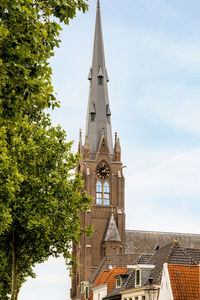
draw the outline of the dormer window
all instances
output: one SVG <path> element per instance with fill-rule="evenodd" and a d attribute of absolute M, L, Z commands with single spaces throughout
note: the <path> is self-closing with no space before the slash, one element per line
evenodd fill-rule
<path fill-rule="evenodd" d="M 98 79 L 98 83 L 99 85 L 103 85 L 103 76 L 99 76 Z"/>
<path fill-rule="evenodd" d="M 85 288 L 85 298 L 88 299 L 89 295 L 89 287 L 87 285 Z"/>
<path fill-rule="evenodd" d="M 103 85 L 103 79 L 104 75 L 102 70 L 100 66 L 98 74 L 98 83 L 99 85 Z"/>
<path fill-rule="evenodd" d="M 117 288 L 121 287 L 122 283 L 122 278 L 121 277 L 117 277 L 116 282 L 116 288 Z"/>
<path fill-rule="evenodd" d="M 96 112 L 95 104 L 93 103 L 91 103 L 90 106 L 90 116 L 91 122 L 94 122 L 95 118 Z"/>
<path fill-rule="evenodd" d="M 110 123 L 110 119 L 111 113 L 110 108 L 108 103 L 106 106 L 106 112 L 108 123 Z"/>
<path fill-rule="evenodd" d="M 84 282 L 81 282 L 81 293 L 84 293 Z"/>
<path fill-rule="evenodd" d="M 88 299 L 89 295 L 89 289 L 88 282 L 86 281 L 82 281 L 81 284 L 81 293 L 84 293 L 85 299 Z"/>
<path fill-rule="evenodd" d="M 141 270 L 139 269 L 137 269 L 135 275 L 135 285 L 137 286 L 141 285 Z"/>
<path fill-rule="evenodd" d="M 95 113 L 92 113 L 90 114 L 91 118 L 91 122 L 94 122 L 95 118 Z"/>

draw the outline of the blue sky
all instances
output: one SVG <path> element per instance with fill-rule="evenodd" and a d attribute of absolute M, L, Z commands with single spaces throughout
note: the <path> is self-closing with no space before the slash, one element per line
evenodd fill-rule
<path fill-rule="evenodd" d="M 199 0 L 101 0 L 101 8 L 106 62 L 110 80 L 109 87 L 109 95 L 112 114 L 112 125 L 113 133 L 117 130 L 121 142 L 123 163 L 128 167 L 124 171 L 126 179 L 126 228 L 132 229 L 184 232 L 199 233 L 200 197 L 200 55 L 200 20 L 199 16 L 200 6 Z M 89 0 L 90 9 L 85 15 L 78 13 L 76 19 L 63 29 L 61 36 L 62 43 L 50 63 L 53 69 L 53 81 L 57 97 L 61 103 L 61 108 L 51 113 L 54 125 L 59 124 L 67 131 L 69 140 L 74 140 L 73 150 L 77 151 L 77 144 L 79 127 L 85 130 L 85 123 L 89 85 L 87 77 L 91 63 L 96 5 L 96 0 Z M 51 259 L 46 263 L 36 267 L 37 279 L 27 281 L 19 295 L 19 300 L 64 300 L 68 299 L 69 280 L 66 274 L 65 267 L 62 259 L 58 260 Z"/>

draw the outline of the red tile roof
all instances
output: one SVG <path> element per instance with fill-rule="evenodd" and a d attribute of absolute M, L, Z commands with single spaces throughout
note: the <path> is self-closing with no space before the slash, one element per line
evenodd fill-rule
<path fill-rule="evenodd" d="M 95 281 L 94 284 L 94 286 L 97 286 L 105 283 L 106 278 L 109 276 L 110 272 L 109 270 L 105 270 L 103 271 L 102 271 Z"/>
<path fill-rule="evenodd" d="M 92 291 L 89 296 L 88 299 L 88 300 L 92 300 L 93 298 L 93 291 Z"/>
<path fill-rule="evenodd" d="M 181 265 L 169 264 L 168 267 L 170 280 L 173 294 L 174 300 L 200 300 L 200 266 L 190 265 Z"/>
<path fill-rule="evenodd" d="M 113 268 L 113 269 L 105 271 L 103 271 L 95 281 L 94 284 L 94 286 L 98 286 L 102 284 L 107 284 L 107 292 L 109 293 L 114 286 L 115 286 L 116 280 L 115 276 L 122 274 L 123 274 L 129 269 L 125 268 Z"/>
<path fill-rule="evenodd" d="M 129 269 L 125 268 L 114 268 L 111 270 L 106 270 L 102 271 L 96 280 L 95 279 L 94 286 L 96 287 L 103 284 L 107 284 L 107 293 L 109 293 L 115 285 L 116 281 L 115 275 L 116 276 L 122 274 L 123 274 Z M 88 300 L 92 300 L 93 298 L 93 291 L 89 294 Z M 82 296 L 81 300 L 85 300 L 85 298 L 86 297 Z"/>

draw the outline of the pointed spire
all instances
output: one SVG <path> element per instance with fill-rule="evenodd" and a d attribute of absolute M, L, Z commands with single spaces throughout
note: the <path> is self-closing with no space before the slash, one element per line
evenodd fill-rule
<path fill-rule="evenodd" d="M 108 221 L 106 229 L 104 233 L 103 242 L 115 242 L 113 241 L 121 242 L 121 240 L 117 226 L 115 221 L 113 212 L 112 212 Z"/>
<path fill-rule="evenodd" d="M 102 130 L 101 126 L 104 124 L 104 134 L 108 144 L 110 154 L 113 155 L 112 133 L 110 120 L 111 112 L 109 105 L 107 82 L 109 81 L 107 72 L 105 64 L 105 60 L 103 38 L 101 20 L 100 8 L 100 4 L 99 0 L 97 0 L 97 4 L 96 19 L 93 52 L 92 65 L 90 69 L 88 78 L 90 81 L 90 88 L 89 95 L 87 116 L 86 127 L 86 134 L 88 137 L 88 142 L 89 144 L 91 157 L 94 158 L 99 146 Z"/>

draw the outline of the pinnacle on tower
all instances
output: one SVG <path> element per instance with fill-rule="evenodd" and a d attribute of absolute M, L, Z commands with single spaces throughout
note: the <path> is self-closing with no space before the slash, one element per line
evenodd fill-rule
<path fill-rule="evenodd" d="M 90 151 L 88 140 L 88 136 L 86 134 L 85 138 L 84 149 L 84 159 L 89 159 L 89 155 Z"/>
<path fill-rule="evenodd" d="M 82 153 L 82 131 L 80 128 L 79 133 L 79 140 L 78 151 L 81 155 Z"/>
<path fill-rule="evenodd" d="M 121 147 L 119 137 L 117 137 L 117 133 L 115 131 L 115 138 L 114 153 L 114 160 L 117 161 L 121 161 Z"/>

